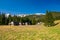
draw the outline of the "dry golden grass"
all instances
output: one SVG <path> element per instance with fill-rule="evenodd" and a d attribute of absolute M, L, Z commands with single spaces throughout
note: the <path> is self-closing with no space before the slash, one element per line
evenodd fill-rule
<path fill-rule="evenodd" d="M 8 25 L 7 27 L 7 25 L 3 25 L 3 27 L 1 24 L 0 29 L 0 40 L 60 40 L 60 23 L 59 24 L 53 27 L 45 27 L 43 24 L 39 25 L 27 25 L 21 26 L 23 25 L 17 26 L 12 26 Z M 54 22 L 56 23 L 60 22 L 60 19 L 59 21 Z"/>

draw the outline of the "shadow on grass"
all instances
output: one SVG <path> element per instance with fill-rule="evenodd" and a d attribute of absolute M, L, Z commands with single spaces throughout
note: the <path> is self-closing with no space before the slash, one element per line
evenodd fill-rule
<path fill-rule="evenodd" d="M 57 24 L 49 25 L 44 24 L 45 27 L 53 27 L 59 24 L 60 23 L 55 23 Z"/>
<path fill-rule="evenodd" d="M 60 23 L 56 23 L 54 26 L 58 25 Z"/>

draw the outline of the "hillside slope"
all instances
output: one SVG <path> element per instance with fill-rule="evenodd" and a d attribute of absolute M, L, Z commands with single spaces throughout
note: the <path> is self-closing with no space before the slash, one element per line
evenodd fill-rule
<path fill-rule="evenodd" d="M 0 40 L 60 40 L 60 20 L 56 21 L 55 22 L 55 23 L 59 23 L 59 24 L 53 27 L 46 27 L 43 25 L 29 25 L 21 26 L 23 25 L 19 26 L 8 26 L 4 25 L 3 27 L 1 24 L 0 29 Z"/>

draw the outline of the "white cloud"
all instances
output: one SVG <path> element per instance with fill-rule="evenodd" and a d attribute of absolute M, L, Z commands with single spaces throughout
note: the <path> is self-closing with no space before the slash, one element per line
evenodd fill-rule
<path fill-rule="evenodd" d="M 4 17 L 7 17 L 11 14 L 8 13 L 4 15 L 6 16 Z"/>
<path fill-rule="evenodd" d="M 22 17 L 28 16 L 25 14 L 18 14 L 20 15 L 16 15 Z"/>
<path fill-rule="evenodd" d="M 35 13 L 35 15 L 45 15 L 45 13 Z"/>

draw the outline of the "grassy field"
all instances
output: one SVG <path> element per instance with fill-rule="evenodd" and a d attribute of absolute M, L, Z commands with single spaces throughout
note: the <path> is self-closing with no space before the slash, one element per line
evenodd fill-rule
<path fill-rule="evenodd" d="M 57 25 L 53 27 L 45 27 L 45 26 L 41 24 L 42 25 L 30 25 L 20 26 L 22 25 L 18 26 L 5 26 L 7 25 L 0 26 L 0 40 L 60 40 L 60 24 Z M 60 21 L 56 21 L 56 22 L 60 22 Z"/>

